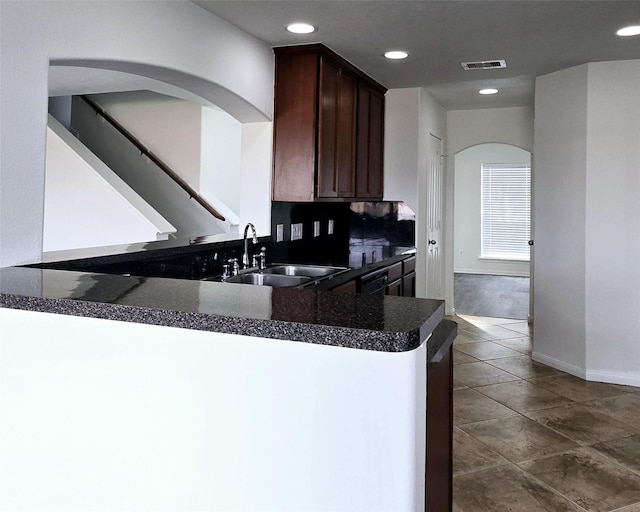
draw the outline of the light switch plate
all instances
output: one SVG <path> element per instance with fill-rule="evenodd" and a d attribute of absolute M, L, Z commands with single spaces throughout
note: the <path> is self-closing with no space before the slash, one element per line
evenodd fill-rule
<path fill-rule="evenodd" d="M 284 228 L 283 224 L 277 224 L 276 231 L 276 242 L 282 242 L 284 238 L 284 233 L 283 235 Z"/>
<path fill-rule="evenodd" d="M 301 240 L 303 235 L 303 224 L 301 223 L 291 224 L 291 240 L 293 241 L 297 240 Z"/>
<path fill-rule="evenodd" d="M 329 220 L 328 223 L 328 234 L 331 235 L 334 233 L 334 222 L 333 220 Z"/>
<path fill-rule="evenodd" d="M 314 221 L 313 226 L 313 236 L 315 237 L 319 237 L 320 235 L 320 221 Z"/>

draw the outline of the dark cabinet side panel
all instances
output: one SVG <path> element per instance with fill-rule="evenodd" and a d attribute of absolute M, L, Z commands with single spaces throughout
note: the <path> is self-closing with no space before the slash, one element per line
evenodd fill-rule
<path fill-rule="evenodd" d="M 430 512 L 450 512 L 452 508 L 452 477 L 453 411 L 452 398 L 453 378 L 452 349 L 450 348 L 440 361 L 429 369 L 429 373 L 427 381 L 427 428 L 426 451 L 427 455 L 426 464 L 426 510 Z"/>

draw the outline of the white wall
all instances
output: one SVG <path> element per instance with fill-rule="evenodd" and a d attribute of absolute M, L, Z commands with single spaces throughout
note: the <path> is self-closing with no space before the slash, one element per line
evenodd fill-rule
<path fill-rule="evenodd" d="M 447 147 L 446 172 L 445 255 L 445 298 L 447 306 L 447 313 L 451 315 L 454 311 L 454 287 L 453 283 L 454 265 L 454 227 L 455 181 L 455 155 L 466 148 L 485 143 L 503 143 L 518 147 L 533 152 L 534 111 L 532 107 L 514 107 L 508 108 L 452 111 L 446 113 L 446 130 Z"/>
<path fill-rule="evenodd" d="M 175 237 L 182 238 L 228 233 L 227 222 L 219 220 L 211 214 L 150 160 L 144 155 L 109 123 L 95 113 L 89 105 L 78 97 L 74 97 L 73 102 L 72 127 L 78 134 L 80 140 L 89 147 L 96 156 L 151 205 L 176 228 Z"/>
<path fill-rule="evenodd" d="M 253 223 L 258 233 L 271 234 L 271 200 L 272 178 L 273 123 L 265 122 L 263 123 L 246 123 L 242 125 L 241 177 L 240 190 L 240 231 L 249 222 Z"/>
<path fill-rule="evenodd" d="M 384 158 L 384 199 L 391 201 L 404 201 L 414 212 L 418 212 L 418 192 L 416 186 L 419 166 L 420 124 L 420 88 L 388 90 L 385 96 Z"/>
<path fill-rule="evenodd" d="M 640 149 L 640 61 L 588 64 L 539 77 L 536 84 L 535 171 L 535 318 L 534 359 L 592 380 L 640 385 L 640 270 L 640 244 L 637 235 L 640 231 L 639 173 Z"/>
<path fill-rule="evenodd" d="M 410 352 L 388 353 L 69 316 L 0 309 L 0 338 L 2 342 L 0 405 L 4 418 L 0 425 L 0 510 L 143 512 L 212 510 L 313 511 L 419 511 L 424 509 L 426 358 L 425 344 Z"/>
<path fill-rule="evenodd" d="M 201 158 L 200 163 L 201 173 L 199 190 L 203 197 L 212 199 L 214 206 L 217 202 L 218 197 L 236 216 L 240 215 L 242 136 L 242 124 L 225 112 L 209 107 L 202 107 L 201 112 L 201 134 L 200 132 Z M 246 193 L 253 195 L 253 191 L 247 190 Z"/>
<path fill-rule="evenodd" d="M 588 65 L 588 92 L 586 166 L 586 220 L 585 245 L 587 249 L 585 262 L 586 284 L 586 356 L 587 378 L 591 380 L 624 381 L 640 386 L 640 60 L 616 62 L 594 63 Z"/>
<path fill-rule="evenodd" d="M 0 65 L 2 88 L 0 99 L 0 133 L 2 140 L 0 151 L 0 266 L 36 262 L 41 259 L 43 231 L 45 144 L 48 93 L 47 86 L 49 63 L 107 68 L 150 77 L 187 90 L 216 104 L 243 122 L 256 122 L 271 119 L 273 103 L 273 55 L 269 46 L 253 38 L 190 2 L 173 1 L 141 2 L 20 2 L 2 1 L 0 5 L 0 34 L 2 50 Z"/>
<path fill-rule="evenodd" d="M 133 91 L 127 92 L 91 95 L 90 99 L 94 101 L 126 128 L 130 132 L 148 149 L 156 155 L 192 187 L 199 192 L 201 179 L 200 172 L 201 144 L 201 105 L 180 99 L 148 91 Z"/>
<path fill-rule="evenodd" d="M 236 232 L 251 221 L 262 234 L 270 234 L 272 123 L 242 123 L 222 110 L 167 96 L 146 91 L 128 93 L 102 94 L 93 97 L 106 111 L 120 122 L 175 171 L 228 220 L 226 224 L 232 232 Z"/>
<path fill-rule="evenodd" d="M 536 84 L 535 165 L 534 191 L 535 289 L 534 299 L 535 358 L 558 366 L 562 364 L 564 370 L 584 377 L 585 359 L 585 251 L 586 175 L 587 66 L 585 65 L 537 78 Z"/>
<path fill-rule="evenodd" d="M 484 143 L 500 143 L 509 144 L 532 152 L 534 139 L 533 107 L 513 107 L 505 108 L 470 110 L 452 110 L 447 112 L 447 123 L 448 155 L 454 155 L 465 148 Z"/>
<path fill-rule="evenodd" d="M 47 132 L 43 251 L 55 251 L 88 247 L 95 247 L 167 239 L 169 233 L 175 232 L 175 228 L 166 221 L 105 166 L 61 125 L 54 119 L 50 117 Z"/>
<path fill-rule="evenodd" d="M 481 259 L 481 164 L 497 163 L 514 164 L 530 164 L 531 156 L 529 152 L 516 147 L 504 144 L 481 144 L 465 149 L 454 156 L 455 174 L 454 235 L 454 272 L 516 276 L 529 276 L 529 262 Z"/>
<path fill-rule="evenodd" d="M 95 95 L 91 97 L 191 186 L 210 204 L 226 218 L 226 226 L 232 232 L 237 232 L 240 216 L 249 217 L 242 209 L 242 196 L 246 197 L 245 206 L 261 203 L 264 195 L 270 196 L 270 188 L 258 187 L 255 179 L 242 180 L 243 123 L 218 108 L 200 105 L 192 102 L 147 91 Z M 271 145 L 258 152 L 254 147 L 255 158 L 262 158 L 269 163 L 271 159 Z M 265 218 L 264 226 L 270 225 L 270 211 L 260 210 L 260 216 Z M 250 185 L 242 187 L 243 180 Z M 270 230 L 266 229 L 263 233 L 268 234 Z M 268 168 L 266 176 L 271 176 Z"/>
<path fill-rule="evenodd" d="M 417 249 L 416 276 L 416 296 L 426 298 L 426 262 L 427 234 L 425 225 L 427 210 L 427 178 L 428 146 L 429 136 L 433 135 L 445 141 L 446 129 L 446 111 L 424 89 L 418 88 L 388 90 L 385 99 L 385 120 L 384 197 L 388 200 L 398 200 L 406 202 L 416 214 L 416 243 Z"/>

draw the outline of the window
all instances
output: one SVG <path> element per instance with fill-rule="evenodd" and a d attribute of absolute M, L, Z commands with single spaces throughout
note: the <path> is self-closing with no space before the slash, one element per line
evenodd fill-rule
<path fill-rule="evenodd" d="M 529 164 L 482 164 L 481 173 L 481 189 L 482 193 L 481 206 L 481 258 L 529 261 L 530 253 L 528 242 L 530 238 L 531 176 L 531 169 Z"/>

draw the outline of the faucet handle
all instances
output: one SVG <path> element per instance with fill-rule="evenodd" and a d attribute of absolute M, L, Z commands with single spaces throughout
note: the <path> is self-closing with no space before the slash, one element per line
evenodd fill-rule
<path fill-rule="evenodd" d="M 230 266 L 228 263 L 224 263 L 226 264 L 223 264 L 223 272 L 221 276 L 222 281 L 224 281 L 229 277 L 231 276 L 230 271 Z"/>
<path fill-rule="evenodd" d="M 262 246 L 259 255 L 259 263 L 258 265 L 261 270 L 266 268 L 266 247 Z"/>
<path fill-rule="evenodd" d="M 231 267 L 232 276 L 234 276 L 238 275 L 239 271 L 239 265 L 238 260 L 237 258 L 233 258 L 229 260 L 229 263 Z"/>

